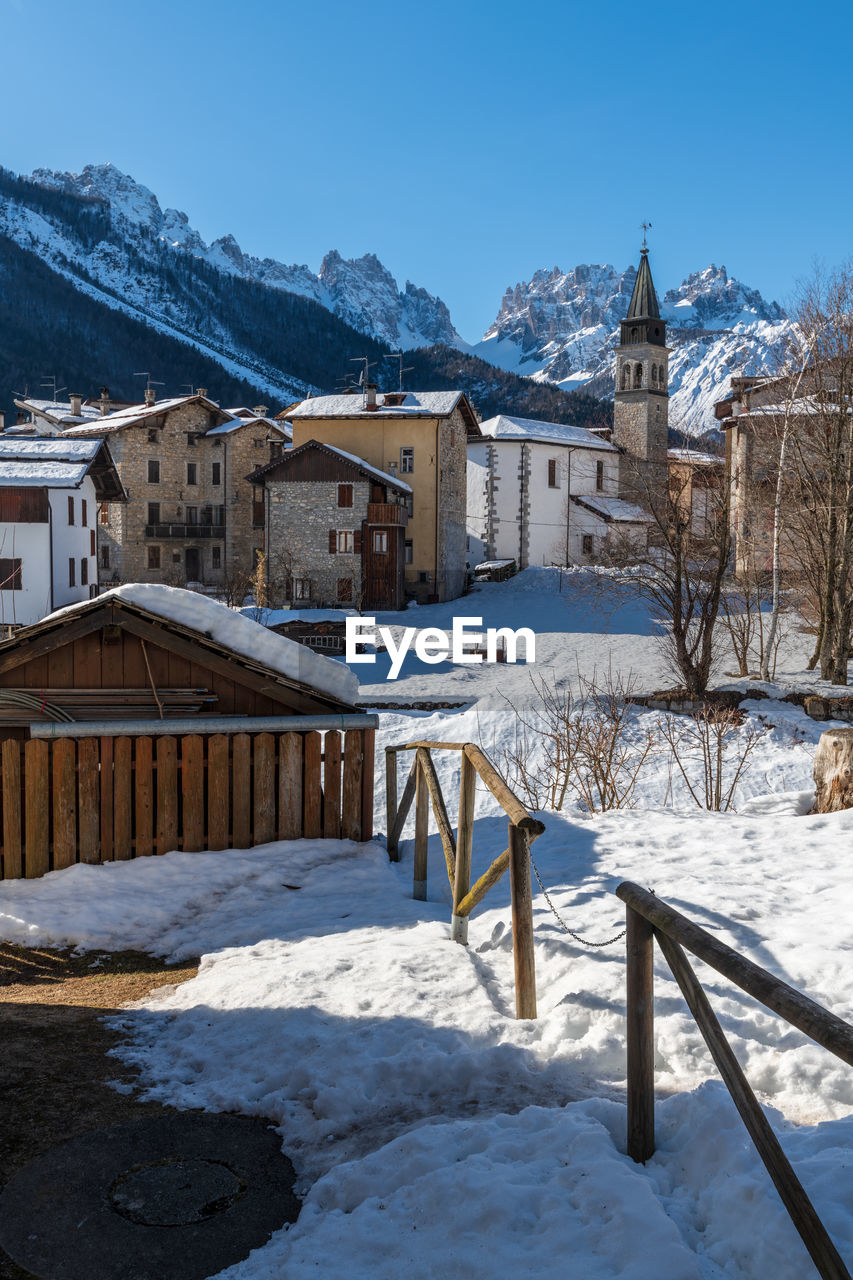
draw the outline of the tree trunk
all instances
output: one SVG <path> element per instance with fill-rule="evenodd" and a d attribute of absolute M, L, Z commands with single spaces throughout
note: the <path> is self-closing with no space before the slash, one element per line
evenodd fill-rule
<path fill-rule="evenodd" d="M 816 786 L 815 802 L 811 813 L 828 813 L 853 808 L 853 728 L 841 728 L 822 733 L 816 752 L 814 764 L 814 778 Z"/>

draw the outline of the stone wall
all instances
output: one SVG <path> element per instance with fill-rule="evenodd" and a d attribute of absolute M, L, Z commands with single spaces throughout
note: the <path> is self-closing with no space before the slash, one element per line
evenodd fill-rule
<path fill-rule="evenodd" d="M 268 482 L 267 489 L 269 542 L 267 566 L 271 589 L 270 604 L 275 607 L 285 602 L 285 578 L 310 579 L 311 597 L 293 601 L 305 607 L 330 607 L 359 604 L 362 588 L 361 553 L 329 553 L 329 530 L 359 532 L 366 517 L 371 485 L 366 480 L 353 483 L 353 504 L 351 508 L 340 508 L 337 503 L 338 481 Z M 340 579 L 352 579 L 352 594 L 349 600 L 339 600 L 338 585 Z"/>
<path fill-rule="evenodd" d="M 450 416 L 440 421 L 440 458 L 438 540 L 438 562 L 435 591 L 440 600 L 454 599 L 464 592 L 467 581 L 466 557 L 467 465 L 467 427 L 458 406 Z"/>

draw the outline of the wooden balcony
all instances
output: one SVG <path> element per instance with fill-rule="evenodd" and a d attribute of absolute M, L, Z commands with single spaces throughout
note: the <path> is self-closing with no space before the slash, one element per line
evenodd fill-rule
<path fill-rule="evenodd" d="M 388 503 L 369 503 L 367 507 L 367 524 L 372 525 L 406 525 L 408 518 L 407 508 L 401 505 Z"/>

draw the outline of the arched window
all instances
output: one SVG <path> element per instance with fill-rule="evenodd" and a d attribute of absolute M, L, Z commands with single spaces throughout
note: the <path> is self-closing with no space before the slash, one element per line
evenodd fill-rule
<path fill-rule="evenodd" d="M 629 389 L 630 385 L 630 365 L 627 361 L 622 364 L 621 373 L 621 390 Z"/>
<path fill-rule="evenodd" d="M 631 342 L 636 344 L 639 340 L 639 331 L 637 327 L 633 327 L 631 330 Z"/>
<path fill-rule="evenodd" d="M 652 386 L 656 386 L 658 381 L 657 374 L 658 370 L 656 365 L 653 363 L 651 367 L 651 382 Z"/>
<path fill-rule="evenodd" d="M 643 384 L 643 368 L 642 364 L 638 364 L 635 366 L 634 377 L 634 389 L 642 388 Z"/>
<path fill-rule="evenodd" d="M 658 382 L 661 387 L 665 386 L 665 370 L 663 365 L 660 365 L 658 369 Z"/>

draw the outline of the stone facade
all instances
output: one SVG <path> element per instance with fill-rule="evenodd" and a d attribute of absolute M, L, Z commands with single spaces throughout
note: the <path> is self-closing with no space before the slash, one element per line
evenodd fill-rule
<path fill-rule="evenodd" d="M 438 556 L 434 592 L 440 599 L 454 599 L 463 593 L 467 581 L 466 558 L 466 514 L 467 428 L 458 406 L 448 418 L 439 421 L 439 443 L 440 473 L 438 503 Z"/>
<path fill-rule="evenodd" d="M 661 318 L 648 263 L 647 251 L 644 247 L 634 290 L 625 320 L 621 322 L 621 342 L 616 350 L 613 441 L 623 452 L 623 461 L 620 471 L 620 493 L 627 500 L 645 504 L 666 500 L 668 481 L 668 349 L 666 345 L 666 322 Z"/>
<path fill-rule="evenodd" d="M 266 486 L 268 498 L 267 575 L 272 605 L 280 605 L 288 594 L 284 582 L 289 576 L 294 584 L 289 593 L 294 604 L 304 607 L 333 607 L 339 604 L 359 605 L 362 593 L 361 527 L 366 518 L 371 486 L 367 481 L 352 483 L 352 507 L 342 508 L 338 505 L 338 483 L 334 481 L 305 481 L 286 483 L 270 480 Z M 352 551 L 330 552 L 330 530 L 352 534 Z M 349 590 L 343 589 L 341 584 L 349 582 Z"/>

